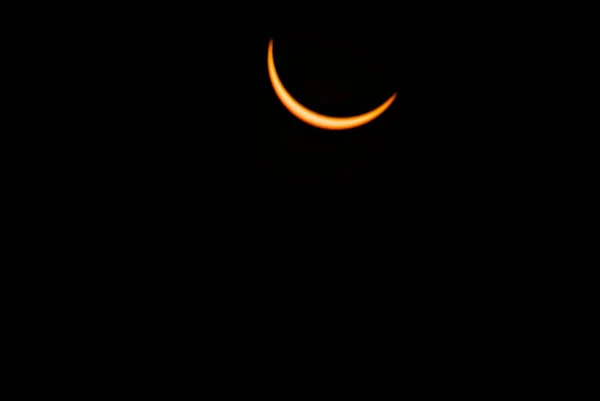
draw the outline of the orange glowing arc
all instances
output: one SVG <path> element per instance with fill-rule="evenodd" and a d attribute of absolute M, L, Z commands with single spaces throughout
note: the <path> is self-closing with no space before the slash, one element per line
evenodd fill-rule
<path fill-rule="evenodd" d="M 348 117 L 333 117 L 320 114 L 313 111 L 305 107 L 293 98 L 283 85 L 278 75 L 274 64 L 273 49 L 273 40 L 271 39 L 269 44 L 268 53 L 268 69 L 271 82 L 276 94 L 285 107 L 295 116 L 304 122 L 319 128 L 330 130 L 345 130 L 361 126 L 373 120 L 383 113 L 391 104 L 396 96 L 396 92 L 385 102 L 375 109 L 366 113 L 360 115 Z"/>

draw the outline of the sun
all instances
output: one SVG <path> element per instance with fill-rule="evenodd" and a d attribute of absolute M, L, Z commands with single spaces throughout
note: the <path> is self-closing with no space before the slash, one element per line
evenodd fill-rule
<path fill-rule="evenodd" d="M 293 98 L 283 85 L 277 73 L 274 62 L 273 51 L 273 39 L 271 39 L 269 44 L 268 53 L 268 69 L 269 75 L 274 91 L 284 106 L 295 116 L 306 123 L 319 128 L 329 130 L 345 130 L 355 128 L 366 124 L 378 117 L 392 104 L 396 97 L 397 93 L 395 93 L 385 102 L 375 109 L 360 115 L 348 117 L 333 117 L 317 113 L 305 107 Z"/>

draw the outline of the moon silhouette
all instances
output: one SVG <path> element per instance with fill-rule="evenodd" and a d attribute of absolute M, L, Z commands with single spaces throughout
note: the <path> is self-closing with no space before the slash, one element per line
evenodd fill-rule
<path fill-rule="evenodd" d="M 328 130 L 345 130 L 361 126 L 373 120 L 383 113 L 391 104 L 394 100 L 397 94 L 395 93 L 385 102 L 373 110 L 363 114 L 347 117 L 333 117 L 317 113 L 305 107 L 293 98 L 283 85 L 278 75 L 274 64 L 273 49 L 273 39 L 271 39 L 269 44 L 268 53 L 268 66 L 269 76 L 273 87 L 276 94 L 285 107 L 295 116 L 306 123 L 316 127 Z"/>

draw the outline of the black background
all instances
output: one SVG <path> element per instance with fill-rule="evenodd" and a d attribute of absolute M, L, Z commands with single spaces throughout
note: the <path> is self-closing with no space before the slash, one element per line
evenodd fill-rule
<path fill-rule="evenodd" d="M 57 93 L 69 98 L 68 107 L 47 108 L 65 117 L 58 125 L 44 119 L 43 142 L 55 145 L 48 153 L 48 167 L 63 163 L 65 170 L 38 168 L 48 185 L 37 188 L 32 211 L 42 208 L 58 222 L 46 225 L 48 238 L 56 238 L 58 230 L 65 227 L 64 215 L 72 215 L 76 223 L 66 228 L 81 241 L 98 247 L 81 261 L 109 256 L 106 265 L 120 268 L 123 261 L 145 270 L 134 278 L 136 289 L 148 272 L 140 256 L 156 263 L 161 249 L 167 255 L 154 277 L 160 282 L 171 267 L 191 265 L 176 261 L 190 249 L 208 266 L 245 288 L 249 275 L 265 282 L 279 280 L 285 271 L 290 277 L 274 286 L 283 293 L 302 277 L 321 284 L 324 272 L 330 272 L 332 286 L 362 295 L 369 289 L 341 283 L 373 276 L 377 283 L 371 290 L 383 296 L 414 288 L 416 282 L 391 276 L 416 272 L 425 276 L 424 288 L 447 287 L 450 275 L 465 283 L 488 269 L 477 269 L 476 276 L 459 268 L 471 258 L 478 267 L 500 258 L 522 232 L 522 246 L 529 246 L 526 221 L 513 210 L 529 213 L 526 188 L 538 182 L 545 166 L 535 166 L 536 138 L 509 116 L 527 103 L 527 92 L 506 84 L 521 68 L 521 60 L 505 57 L 504 30 L 494 29 L 487 12 L 470 13 L 434 7 L 380 9 L 372 15 L 338 16 L 319 21 L 297 14 L 298 4 L 283 5 L 270 15 L 257 8 L 218 10 L 191 8 L 167 9 L 148 5 L 136 10 L 110 9 L 88 36 L 75 29 L 66 32 L 71 41 L 62 55 L 55 50 L 61 41 L 49 43 L 50 55 L 39 58 L 56 90 L 45 92 L 52 107 L 61 100 Z M 397 91 L 397 99 L 382 116 L 361 128 L 338 132 L 320 130 L 300 122 L 287 112 L 274 94 L 267 73 L 267 49 L 270 38 L 275 39 L 275 58 L 281 78 L 295 98 L 319 112 L 345 116 L 370 110 Z M 109 254 L 114 247 L 128 251 L 129 260 Z M 267 272 L 260 267 L 270 257 L 278 268 Z M 70 250 L 85 249 L 69 239 L 62 242 Z M 411 301 L 410 307 L 428 298 L 426 290 Z M 311 256 L 323 248 L 330 251 L 328 259 Z M 324 263 L 328 266 L 313 275 L 309 268 Z M 383 282 L 395 286 L 395 291 L 381 291 Z M 64 86 L 63 75 L 74 85 L 74 92 Z M 54 65 L 63 70 L 61 76 L 51 74 Z M 79 22 L 86 26 L 92 17 L 79 17 Z M 497 248 L 476 259 L 491 244 Z M 293 262 L 301 262 L 302 269 L 289 268 Z M 490 283 L 503 274 L 494 270 Z M 485 292 L 487 283 L 475 286 Z M 228 263 L 228 256 L 242 261 Z M 121 282 L 119 274 L 109 278 Z"/>
<path fill-rule="evenodd" d="M 303 260 L 305 267 L 326 262 L 334 279 L 353 277 L 361 281 L 367 268 L 416 254 L 419 264 L 429 266 L 428 257 L 457 262 L 454 252 L 473 258 L 488 245 L 499 245 L 486 256 L 495 259 L 523 228 L 523 215 L 539 207 L 527 198 L 544 174 L 544 166 L 536 165 L 537 137 L 510 116 L 527 111 L 527 93 L 509 82 L 522 70 L 522 59 L 505 56 L 512 51 L 504 36 L 506 29 L 496 29 L 489 13 L 469 14 L 451 7 L 399 7 L 394 3 L 389 9 L 318 19 L 297 14 L 298 5 L 282 5 L 269 14 L 258 8 L 212 10 L 196 7 L 114 10 L 92 27 L 95 35 L 80 35 L 77 28 L 66 33 L 70 39 L 63 54 L 56 52 L 62 41 L 48 43 L 53 53 L 39 62 L 62 69 L 62 76 L 47 74 L 56 87 L 47 104 L 56 106 L 55 92 L 69 98 L 68 107 L 59 106 L 60 125 L 44 120 L 43 138 L 63 152 L 49 152 L 49 166 L 64 164 L 64 170 L 40 169 L 47 184 L 35 199 L 48 199 L 48 214 L 62 218 L 53 201 L 70 211 L 81 226 L 72 230 L 86 242 L 90 226 L 101 239 L 89 241 L 108 248 L 117 243 L 132 254 L 154 258 L 155 252 L 173 243 L 176 248 L 198 250 L 199 258 L 211 253 L 211 260 L 271 258 L 280 266 Z M 398 98 L 379 118 L 364 126 L 346 131 L 324 131 L 293 118 L 275 96 L 267 73 L 267 48 L 272 38 L 277 69 L 288 90 L 302 103 L 318 112 L 343 116 L 371 110 L 396 92 Z M 437 262 L 436 282 L 443 287 L 446 275 L 458 273 Z M 168 249 L 165 267 L 186 253 Z M 331 251 L 329 259 L 307 257 L 323 249 Z M 311 274 L 304 270 L 287 269 L 293 279 Z M 73 84 L 73 92 L 63 86 L 63 75 Z M 432 275 L 430 269 L 402 269 Z M 248 275 L 257 271 L 236 263 Z M 383 269 L 374 269 L 374 275 L 387 276 Z M 93 17 L 78 19 L 85 26 Z M 247 276 L 237 275 L 242 287 Z"/>

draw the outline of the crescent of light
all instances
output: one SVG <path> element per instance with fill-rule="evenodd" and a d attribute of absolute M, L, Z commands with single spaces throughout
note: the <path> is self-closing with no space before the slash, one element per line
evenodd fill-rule
<path fill-rule="evenodd" d="M 268 69 L 271 82 L 276 94 L 285 107 L 295 116 L 301 120 L 309 124 L 319 128 L 331 130 L 343 130 L 358 127 L 372 121 L 380 115 L 389 107 L 396 97 L 396 92 L 385 102 L 375 109 L 369 112 L 360 115 L 348 117 L 331 117 L 317 113 L 305 107 L 294 99 L 284 87 L 275 69 L 273 54 L 273 40 L 271 39 L 269 44 L 268 55 Z"/>

